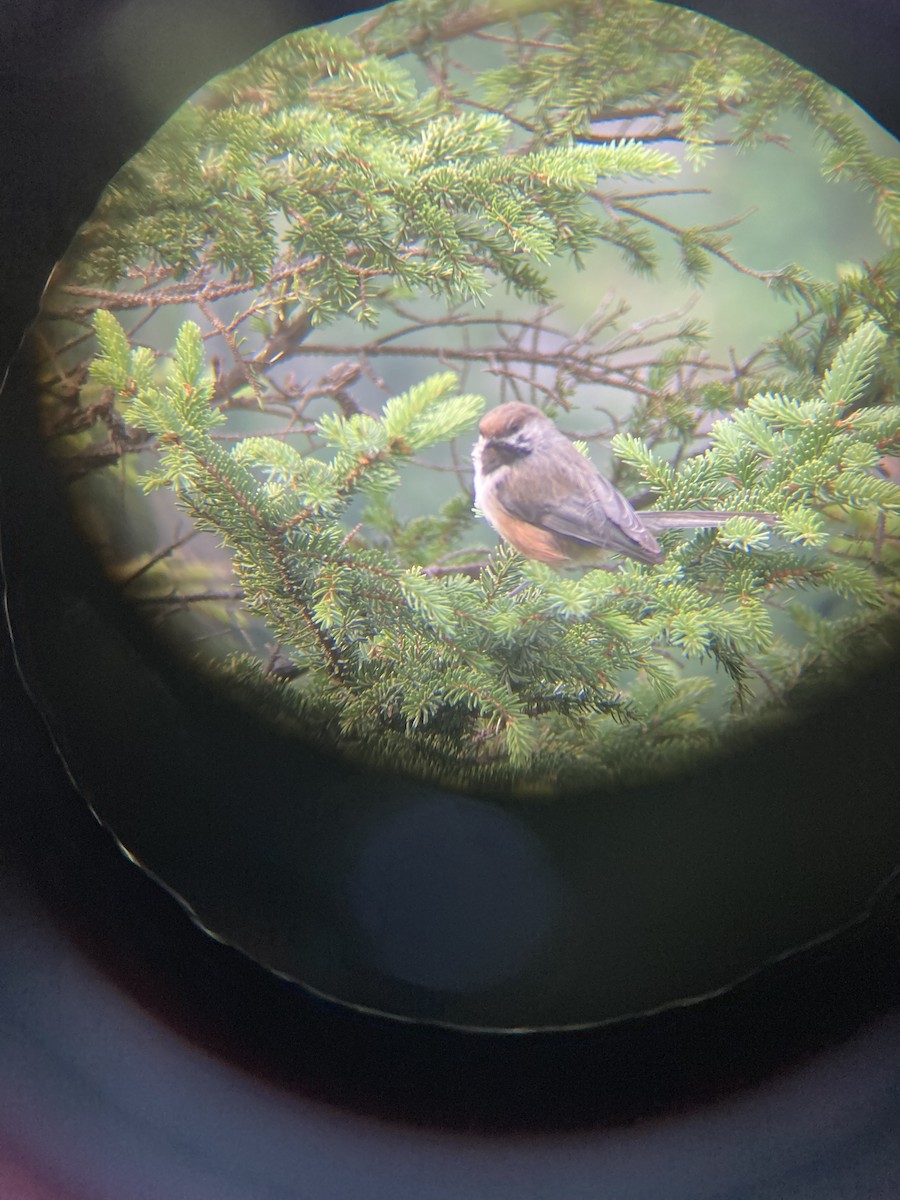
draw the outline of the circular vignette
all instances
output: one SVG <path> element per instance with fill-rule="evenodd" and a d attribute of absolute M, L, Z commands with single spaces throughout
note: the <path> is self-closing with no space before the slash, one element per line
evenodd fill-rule
<path fill-rule="evenodd" d="M 465 791 L 540 798 L 672 773 L 797 714 L 819 687 L 878 657 L 896 631 L 898 502 L 892 294 L 893 169 L 897 145 L 818 79 L 756 42 L 696 15 L 649 1 L 547 13 L 503 6 L 462 22 L 453 9 L 425 35 L 414 4 L 291 35 L 200 90 L 117 176 L 52 277 L 35 337 L 44 427 L 81 528 L 110 577 L 151 624 L 234 695 L 330 752 Z M 427 67 L 452 48 L 454 65 L 434 78 Z"/>
<path fill-rule="evenodd" d="M 181 730 L 175 741 L 181 743 L 182 755 L 176 768 L 174 764 L 164 782 L 173 784 L 179 794 L 194 794 L 212 786 L 213 791 L 228 784 L 234 786 L 226 766 L 231 760 L 231 755 L 220 758 L 214 754 L 209 754 L 199 764 L 195 763 L 188 784 L 182 771 L 185 764 L 197 757 L 191 738 L 184 733 L 182 718 L 174 707 L 170 709 L 170 715 L 166 716 L 165 705 L 160 703 L 160 699 L 169 688 L 166 680 L 160 690 L 156 681 L 158 695 L 145 694 L 142 701 L 129 710 L 128 706 L 124 705 L 121 713 L 117 714 L 117 722 L 113 722 L 112 727 L 107 724 L 104 731 L 107 735 L 118 736 L 123 744 L 128 747 L 128 769 L 134 769 L 135 763 L 133 755 L 133 729 L 144 726 L 142 705 L 155 708 L 159 704 L 159 727 L 163 735 L 155 745 L 157 753 L 160 744 L 171 745 L 175 730 Z M 98 625 L 84 609 L 83 599 L 73 592 L 71 598 L 72 602 L 66 613 L 67 627 L 60 635 L 59 641 L 54 645 L 58 664 L 67 653 L 65 638 L 74 629 L 77 635 L 86 636 L 90 648 L 92 639 L 98 635 Z M 200 810 L 189 822 L 189 832 L 185 847 L 176 853 L 177 867 L 180 871 L 190 864 L 185 861 L 191 857 L 198 842 L 192 836 L 202 842 L 217 815 L 221 815 L 221 810 L 214 804 L 205 805 L 201 801 Z M 653 868 L 661 858 L 657 836 L 652 836 L 649 846 L 641 848 L 630 861 L 638 861 L 642 864 L 639 879 L 641 890 L 646 893 L 654 893 L 656 900 L 666 889 L 663 877 L 653 879 Z M 239 895 L 242 888 L 247 882 L 247 869 L 236 855 L 232 861 L 224 854 L 217 864 L 218 875 L 217 886 L 233 889 L 237 886 Z M 72 689 L 68 694 L 61 693 L 63 707 L 68 708 L 76 691 L 81 696 L 90 695 L 92 689 L 84 686 L 84 681 L 90 672 L 97 669 L 96 655 L 86 652 L 78 661 L 78 670 L 72 670 L 72 677 L 69 682 Z M 124 656 L 120 669 L 119 682 L 110 689 L 108 678 L 106 682 L 106 696 L 111 690 L 117 695 L 130 684 L 132 670 L 147 661 L 147 656 L 154 661 L 155 650 L 150 649 L 132 657 Z M 80 750 L 66 750 L 66 757 L 72 764 L 80 758 L 89 772 L 97 767 L 90 768 L 93 751 L 100 753 L 103 740 L 98 737 L 93 743 L 86 739 Z M 144 799 L 140 793 L 141 789 L 136 789 L 137 794 L 128 798 L 126 807 L 127 811 L 111 821 L 113 828 L 128 828 L 128 823 L 136 818 L 136 813 Z M 270 956 L 270 947 L 261 948 L 258 931 L 254 931 L 248 939 L 243 929 L 237 940 L 242 944 L 252 943 L 252 952 L 261 953 L 263 960 L 277 966 Z M 855 911 L 863 911 L 865 895 L 858 888 L 854 894 L 854 887 L 843 880 L 840 885 L 845 889 L 841 897 L 842 903 L 852 898 Z M 173 839 L 178 835 L 171 829 L 164 834 L 159 830 L 150 840 L 151 847 L 156 850 L 163 849 L 167 854 L 170 850 Z M 234 922 L 238 920 L 233 912 L 234 904 L 230 902 L 224 909 L 224 913 L 213 910 L 208 919 L 211 928 L 216 929 L 222 920 Z M 822 844 L 805 848 L 805 853 L 809 855 L 803 865 L 808 866 L 810 862 L 816 862 L 820 870 L 825 860 L 820 856 L 825 840 L 823 835 Z M 245 803 L 252 792 L 249 774 L 241 777 L 241 787 L 245 788 L 242 797 Z M 148 761 L 140 765 L 139 769 L 146 767 L 150 775 L 159 770 L 158 764 L 150 761 L 154 756 L 148 753 Z M 850 840 L 851 851 L 850 856 L 852 869 L 858 869 L 865 854 L 861 848 L 858 861 L 853 862 L 853 836 Z M 336 923 L 339 928 L 346 928 L 346 914 L 342 909 Z M 137 644 L 147 647 L 151 644 L 133 629 L 126 627 L 139 639 Z M 596 829 L 589 826 L 580 830 L 588 840 L 592 834 L 596 837 Z M 417 1014 L 423 1010 L 419 1007 L 422 997 L 416 996 L 411 1006 Z M 97 715 L 101 714 L 103 697 L 99 695 L 95 698 Z M 279 777 L 280 784 L 289 773 L 287 759 Z M 23 640 L 20 636 L 18 639 L 23 658 L 27 657 L 28 649 L 23 646 Z M 571 862 L 572 850 L 567 846 L 563 856 L 567 862 Z M 112 774 L 101 780 L 101 789 L 109 785 Z M 289 794 L 285 787 L 284 792 L 284 803 L 290 802 L 293 791 Z M 296 864 L 286 863 L 284 868 L 288 871 L 296 869 Z M 242 726 L 239 736 L 247 737 L 247 726 Z M 684 909 L 674 908 L 680 919 L 684 917 Z M 717 846 L 716 837 L 710 837 L 708 845 Z M 145 854 L 141 854 L 142 860 L 149 865 L 151 859 Z M 122 836 L 126 845 L 131 845 L 132 839 L 128 836 Z M 752 846 L 753 838 L 743 844 L 742 849 Z M 49 646 L 42 648 L 41 653 L 48 654 L 51 650 Z M 725 784 L 731 782 L 720 774 L 718 778 Z M 769 783 L 778 778 L 778 772 L 773 772 Z M 403 1000 L 405 1004 L 410 1005 L 410 997 L 408 993 Z M 441 1011 L 431 1007 L 431 1017 Z M 236 722 L 232 729 L 236 733 L 241 723 Z M 332 766 L 322 768 L 323 772 L 336 769 Z M 829 834 L 835 832 L 825 821 Z M 148 790 L 145 798 L 150 798 L 154 792 Z M 265 786 L 257 785 L 257 790 L 265 791 Z M 705 827 L 705 817 L 697 820 Z M 678 843 L 674 842 L 671 848 L 677 851 Z M 773 741 L 773 747 L 778 745 L 777 736 Z M 143 833 L 136 838 L 138 842 L 144 837 Z M 786 779 L 781 775 L 780 781 L 783 785 Z M 92 710 L 88 704 L 85 715 Z M 826 875 L 833 864 L 828 863 Z M 729 845 L 727 836 L 722 844 Z M 707 773 L 707 781 L 714 776 Z M 648 810 L 644 809 L 644 820 Z M 160 776 L 156 775 L 157 783 Z M 279 827 L 276 820 L 275 828 Z M 100 645 L 99 640 L 94 645 Z M 125 769 L 121 764 L 119 769 Z M 653 811 L 652 805 L 648 811 Z"/>

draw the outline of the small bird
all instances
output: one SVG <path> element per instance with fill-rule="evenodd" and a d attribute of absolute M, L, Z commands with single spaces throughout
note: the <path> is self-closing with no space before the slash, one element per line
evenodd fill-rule
<path fill-rule="evenodd" d="M 668 528 L 710 528 L 724 524 L 732 516 L 751 516 L 770 525 L 776 520 L 773 514 L 693 511 L 657 511 L 637 513 L 615 486 L 601 475 L 546 415 L 536 407 L 520 402 L 508 402 L 486 413 L 479 425 L 480 436 L 473 449 L 476 505 L 501 537 L 526 557 L 556 567 L 604 567 L 604 552 L 612 552 L 649 564 L 660 563 L 664 554 L 653 533 Z"/>

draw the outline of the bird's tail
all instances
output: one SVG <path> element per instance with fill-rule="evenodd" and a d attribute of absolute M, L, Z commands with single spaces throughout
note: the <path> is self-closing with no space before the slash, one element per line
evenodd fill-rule
<path fill-rule="evenodd" d="M 642 524 L 651 532 L 677 528 L 712 528 L 722 525 L 732 517 L 751 517 L 772 527 L 777 519 L 774 514 L 762 512 L 704 511 L 697 510 L 665 511 L 642 510 L 638 514 Z"/>

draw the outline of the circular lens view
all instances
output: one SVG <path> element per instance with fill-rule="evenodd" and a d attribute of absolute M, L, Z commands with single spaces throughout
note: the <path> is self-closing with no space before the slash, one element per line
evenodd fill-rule
<path fill-rule="evenodd" d="M 696 14 L 650 0 L 502 1 L 479 9 L 408 1 L 287 37 L 199 91 L 114 179 L 53 276 L 33 338 L 40 362 L 44 428 L 82 530 L 123 595 L 227 691 L 324 748 L 456 789 L 540 797 L 667 772 L 800 709 L 819 687 L 872 660 L 891 636 L 900 593 L 900 408 L 896 405 L 900 209 L 897 143 L 837 91 L 764 45 Z"/>

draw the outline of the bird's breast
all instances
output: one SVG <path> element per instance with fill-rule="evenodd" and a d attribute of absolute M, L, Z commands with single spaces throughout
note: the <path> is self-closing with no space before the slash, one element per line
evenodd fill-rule
<path fill-rule="evenodd" d="M 568 539 L 561 538 L 548 530 L 529 523 L 508 513 L 499 505 L 495 505 L 495 515 L 488 518 L 501 537 L 527 558 L 556 567 L 562 567 L 572 562 L 572 556 L 565 547 Z"/>
<path fill-rule="evenodd" d="M 476 467 L 474 481 L 475 503 L 492 525 L 494 525 L 493 512 L 496 505 L 496 495 L 497 489 L 506 473 L 506 468 L 499 466 L 490 471 L 485 470 L 483 448 L 477 446 L 473 458 Z"/>

